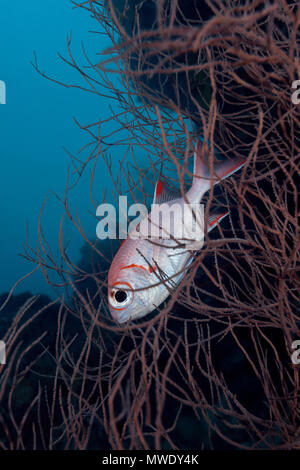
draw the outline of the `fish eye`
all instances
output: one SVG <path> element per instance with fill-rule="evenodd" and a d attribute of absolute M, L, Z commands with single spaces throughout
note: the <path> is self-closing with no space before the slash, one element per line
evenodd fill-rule
<path fill-rule="evenodd" d="M 120 310 L 128 306 L 132 303 L 134 295 L 133 289 L 131 285 L 126 283 L 122 284 L 114 285 L 111 290 L 109 297 L 109 302 L 112 307 L 116 309 L 120 309 Z"/>
<path fill-rule="evenodd" d="M 123 290 L 117 290 L 114 295 L 115 295 L 115 298 L 118 303 L 122 303 L 126 301 L 127 297 L 127 292 Z"/>

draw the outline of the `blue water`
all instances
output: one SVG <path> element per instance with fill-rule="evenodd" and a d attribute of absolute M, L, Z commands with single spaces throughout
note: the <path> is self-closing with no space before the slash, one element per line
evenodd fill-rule
<path fill-rule="evenodd" d="M 27 224 L 29 228 L 30 243 L 36 247 L 38 217 L 45 195 L 51 194 L 43 219 L 43 226 L 46 236 L 56 251 L 58 244 L 59 223 L 62 212 L 52 192 L 63 195 L 70 161 L 63 147 L 76 154 L 79 149 L 88 142 L 87 135 L 74 124 L 73 117 L 85 124 L 109 117 L 111 113 L 109 106 L 113 104 L 110 99 L 83 92 L 74 88 L 64 88 L 41 77 L 30 64 L 36 51 L 41 70 L 65 83 L 83 83 L 75 72 L 60 60 L 57 53 L 67 56 L 66 36 L 72 31 L 72 49 L 74 56 L 83 62 L 81 46 L 82 41 L 90 57 L 96 60 L 96 54 L 111 45 L 106 35 L 90 34 L 91 30 L 99 30 L 99 25 L 82 9 L 74 10 L 69 0 L 31 0 L 27 2 L 1 2 L 0 57 L 0 80 L 5 81 L 7 89 L 7 103 L 0 106 L 0 122 L 1 136 L 0 145 L 1 167 L 0 201 L 1 219 L 0 246 L 0 292 L 9 290 L 16 281 L 34 267 L 18 255 L 24 252 L 23 246 L 26 242 Z M 72 208 L 87 212 L 94 210 L 89 201 L 88 178 L 84 179 L 72 196 Z M 28 290 L 34 293 L 52 293 L 41 274 L 35 274 L 18 288 L 18 292 Z M 107 169 L 103 162 L 97 182 L 100 202 L 103 188 L 110 191 L 111 185 Z M 86 220 L 88 236 L 94 238 L 96 223 L 90 215 Z M 83 239 L 75 234 L 75 257 Z M 65 223 L 65 233 L 69 236 L 72 231 L 71 224 Z M 111 152 L 116 161 L 121 157 L 112 148 Z"/>

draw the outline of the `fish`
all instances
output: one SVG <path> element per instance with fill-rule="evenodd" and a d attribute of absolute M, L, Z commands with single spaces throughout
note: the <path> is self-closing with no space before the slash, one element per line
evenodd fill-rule
<path fill-rule="evenodd" d="M 198 211 L 203 195 L 216 184 L 238 171 L 244 165 L 244 161 L 238 158 L 231 159 L 218 163 L 211 174 L 205 162 L 207 158 L 203 142 L 198 140 L 194 154 L 194 165 L 192 185 L 183 197 L 180 191 L 171 191 L 160 175 L 155 185 L 154 196 L 150 214 L 144 217 L 136 228 L 134 236 L 131 231 L 127 238 L 123 241 L 112 261 L 108 275 L 108 305 L 111 316 L 117 323 L 122 324 L 132 320 L 137 320 L 157 309 L 180 283 L 198 251 L 202 248 L 204 239 L 204 211 Z M 209 215 L 207 222 L 208 232 L 216 227 L 230 212 L 224 211 Z M 190 209 L 192 217 L 183 218 L 185 206 Z M 175 206 L 178 210 L 170 223 L 170 212 Z M 162 208 L 160 218 L 157 218 L 157 208 Z M 181 235 L 178 239 L 174 234 L 178 228 Z M 164 219 L 168 219 L 168 227 L 164 223 Z M 164 217 L 168 211 L 168 217 Z"/>

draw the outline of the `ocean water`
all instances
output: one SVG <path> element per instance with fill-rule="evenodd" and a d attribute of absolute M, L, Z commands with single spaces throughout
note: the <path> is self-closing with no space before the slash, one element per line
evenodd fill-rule
<path fill-rule="evenodd" d="M 102 97 L 73 88 L 65 88 L 47 80 L 37 73 L 31 63 L 36 52 L 40 69 L 54 78 L 67 84 L 77 83 L 84 84 L 76 72 L 58 57 L 58 53 L 67 56 L 67 37 L 72 31 L 72 52 L 79 62 L 84 63 L 82 42 L 91 60 L 97 61 L 97 55 L 111 44 L 106 34 L 96 34 L 90 31 L 100 31 L 98 23 L 84 9 L 74 9 L 69 0 L 30 0 L 30 2 L 1 2 L 0 59 L 0 79 L 6 83 L 6 104 L 0 105 L 0 125 L 1 133 L 0 146 L 1 168 L 0 200 L 1 220 L 0 245 L 0 293 L 10 290 L 13 284 L 34 267 L 22 257 L 28 234 L 30 245 L 36 247 L 39 214 L 44 200 L 48 196 L 46 207 L 42 219 L 44 233 L 54 252 L 58 255 L 58 237 L 60 220 L 63 211 L 53 193 L 63 196 L 66 183 L 70 160 L 64 148 L 74 154 L 88 142 L 87 135 L 74 124 L 74 117 L 83 124 L 106 119 L 111 116 L 110 106 L 114 104 L 111 99 Z M 96 221 L 88 212 L 94 210 L 89 197 L 89 176 L 81 178 L 80 186 L 71 193 L 72 209 L 80 212 L 88 237 L 95 238 Z M 17 292 L 29 290 L 33 293 L 54 294 L 40 273 L 36 273 L 18 287 Z M 99 203 L 105 188 L 110 200 L 111 184 L 106 164 L 99 162 L 96 183 Z M 73 237 L 73 254 L 76 261 L 82 241 L 78 233 L 73 233 L 72 224 L 66 222 L 64 226 L 65 235 Z M 115 165 L 122 156 L 119 148 L 111 148 L 110 152 Z M 110 124 L 104 129 L 108 134 Z"/>

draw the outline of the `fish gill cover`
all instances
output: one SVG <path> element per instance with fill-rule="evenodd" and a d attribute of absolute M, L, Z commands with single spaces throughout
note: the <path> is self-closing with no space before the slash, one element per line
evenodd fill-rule
<path fill-rule="evenodd" d="M 65 208 L 65 219 L 69 219 L 83 238 L 82 256 L 79 262 L 70 257 L 69 240 L 64 237 L 64 219 L 58 229 L 61 258 L 54 258 L 41 224 L 37 248 L 27 246 L 25 256 L 56 290 L 57 298 L 51 302 L 46 296 L 14 295 L 14 289 L 0 300 L 0 336 L 6 345 L 6 364 L 0 365 L 0 444 L 2 449 L 299 449 L 299 361 L 294 360 L 295 342 L 300 335 L 300 280 L 299 187 L 300 175 L 299 106 L 293 99 L 292 83 L 299 78 L 299 7 L 297 2 L 280 0 L 260 1 L 108 0 L 104 2 L 91 0 L 77 7 L 89 11 L 98 27 L 111 39 L 111 46 L 95 63 L 86 56 L 86 65 L 78 65 L 69 40 L 66 62 L 78 72 L 79 82 L 73 85 L 96 95 L 109 95 L 119 111 L 110 113 L 117 130 L 107 135 L 103 120 L 79 127 L 87 134 L 86 155 L 72 156 L 73 170 L 69 176 L 64 196 L 59 201 Z M 184 193 L 192 178 L 192 156 L 199 138 L 204 142 L 210 168 L 220 159 L 244 158 L 243 169 L 207 193 L 205 214 L 216 207 L 229 208 L 230 214 L 214 231 L 205 234 L 205 245 L 195 256 L 180 285 L 171 290 L 169 298 L 152 313 L 140 320 L 117 325 L 109 314 L 107 303 L 107 272 L 120 241 L 88 239 L 76 211 L 72 211 L 72 188 L 79 183 L 83 173 L 90 176 L 91 211 L 105 200 L 102 189 L 94 185 L 95 174 L 106 164 L 113 182 L 112 199 L 126 193 L 132 201 L 149 203 L 162 163 L 170 185 Z M 119 162 L 113 162 L 109 156 L 112 145 L 120 148 Z M 148 166 L 140 164 L 141 156 L 147 154 Z"/>

